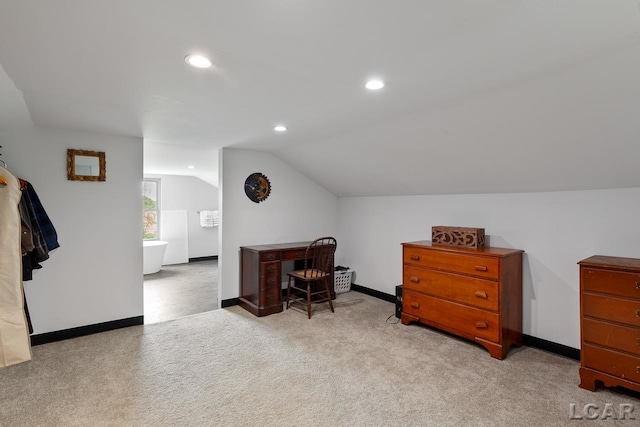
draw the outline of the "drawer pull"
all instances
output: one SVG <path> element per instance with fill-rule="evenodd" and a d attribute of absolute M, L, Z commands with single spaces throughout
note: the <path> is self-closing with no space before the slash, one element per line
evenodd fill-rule
<path fill-rule="evenodd" d="M 485 272 L 489 270 L 488 269 L 487 266 L 481 265 L 476 265 L 475 268 L 476 271 L 481 271 Z"/>
<path fill-rule="evenodd" d="M 639 317 L 640 317 L 640 309 L 636 310 L 636 316 Z"/>
<path fill-rule="evenodd" d="M 484 322 L 479 321 L 475 323 L 475 327 L 478 329 L 487 329 L 488 327 L 488 325 Z"/>
<path fill-rule="evenodd" d="M 267 267 L 267 272 L 270 273 L 274 272 L 275 267 L 273 265 L 269 265 L 271 266 Z"/>
<path fill-rule="evenodd" d="M 420 256 L 415 254 L 412 254 L 410 257 L 410 259 L 416 261 L 420 260 Z"/>
<path fill-rule="evenodd" d="M 266 259 L 269 260 L 274 260 L 275 258 L 275 254 L 267 254 Z"/>
<path fill-rule="evenodd" d="M 416 276 L 411 276 L 410 279 L 411 282 L 415 283 L 419 283 L 420 279 Z"/>
<path fill-rule="evenodd" d="M 636 288 L 639 289 L 640 289 L 640 281 L 636 282 Z"/>
<path fill-rule="evenodd" d="M 640 374 L 640 366 L 637 366 L 636 369 L 636 373 Z"/>
<path fill-rule="evenodd" d="M 415 308 L 413 309 L 418 309 L 420 308 L 420 304 L 415 302 L 411 302 L 413 303 L 410 303 L 410 307 Z"/>
<path fill-rule="evenodd" d="M 488 296 L 486 292 L 482 291 L 476 291 L 475 294 L 476 297 L 484 299 L 488 299 Z"/>

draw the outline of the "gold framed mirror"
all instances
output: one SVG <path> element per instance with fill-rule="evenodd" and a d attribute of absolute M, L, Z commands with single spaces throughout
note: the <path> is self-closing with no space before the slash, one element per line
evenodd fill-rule
<path fill-rule="evenodd" d="M 106 163 L 105 152 L 100 152 L 84 150 L 67 149 L 67 166 L 68 180 L 85 181 L 106 181 Z"/>

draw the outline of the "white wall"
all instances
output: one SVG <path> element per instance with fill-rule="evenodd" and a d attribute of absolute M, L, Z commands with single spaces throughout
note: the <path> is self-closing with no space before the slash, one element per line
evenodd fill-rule
<path fill-rule="evenodd" d="M 270 154 L 252 151 L 224 148 L 219 153 L 220 165 L 221 247 L 221 256 L 219 262 L 219 276 L 220 289 L 219 296 L 222 300 L 239 297 L 239 247 L 246 245 L 308 241 L 324 235 L 335 235 L 337 231 L 338 202 L 336 197 L 282 161 Z M 244 181 L 253 172 L 260 172 L 266 175 L 270 180 L 272 188 L 270 196 L 264 201 L 258 204 L 252 202 L 244 193 Z"/>
<path fill-rule="evenodd" d="M 200 225 L 198 212 L 202 210 L 218 210 L 218 189 L 198 178 L 191 176 L 145 174 L 145 177 L 161 179 L 161 210 L 186 210 L 188 227 L 188 258 L 194 258 L 218 255 L 218 227 L 208 228 L 202 228 Z"/>
<path fill-rule="evenodd" d="M 344 264 L 356 270 L 355 283 L 393 295 L 396 285 L 402 284 L 402 241 L 430 240 L 432 225 L 483 227 L 491 245 L 525 250 L 523 272 L 523 327 L 526 334 L 579 349 L 579 270 L 576 262 L 595 254 L 640 258 L 640 224 L 637 214 L 640 210 L 640 188 L 629 189 L 538 193 L 343 198 L 339 198 L 339 241 L 343 242 L 341 254 Z"/>
<path fill-rule="evenodd" d="M 32 183 L 57 231 L 61 247 L 51 252 L 48 260 L 42 263 L 43 269 L 33 271 L 34 280 L 25 282 L 25 289 L 35 334 L 139 316 L 143 314 L 142 234 L 142 200 L 141 193 L 142 171 L 142 139 L 112 136 L 45 128 L 30 127 L 25 129 L 0 134 L 0 143 L 3 147 L 3 158 L 15 175 Z M 66 154 L 68 148 L 82 149 L 106 152 L 107 182 L 67 181 Z"/>

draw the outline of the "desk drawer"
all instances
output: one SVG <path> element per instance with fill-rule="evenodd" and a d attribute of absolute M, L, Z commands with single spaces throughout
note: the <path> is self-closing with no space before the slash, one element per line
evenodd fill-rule
<path fill-rule="evenodd" d="M 272 252 L 261 252 L 259 256 L 261 262 L 270 261 L 280 260 L 281 258 L 281 253 L 278 251 L 274 251 Z"/>
<path fill-rule="evenodd" d="M 640 358 L 626 354 L 596 346 L 584 344 L 581 350 L 583 366 L 584 366 L 634 382 L 640 383 Z"/>
<path fill-rule="evenodd" d="M 582 296 L 582 308 L 583 316 L 612 321 L 629 325 L 640 327 L 640 301 L 637 301 L 613 297 L 609 297 L 583 293 Z"/>
<path fill-rule="evenodd" d="M 272 277 L 270 276 L 280 277 L 281 263 L 279 260 L 274 262 L 261 262 L 259 266 L 260 274 L 261 277 Z"/>
<path fill-rule="evenodd" d="M 269 275 L 271 276 L 261 276 L 259 279 L 259 287 L 261 290 L 267 288 L 272 288 L 276 287 L 281 288 L 282 284 L 281 283 L 281 278 L 278 274 L 278 276 L 274 275 Z"/>
<path fill-rule="evenodd" d="M 276 305 L 281 303 L 281 287 L 279 286 L 277 287 L 272 287 L 261 290 L 259 297 L 260 306 L 267 306 Z"/>
<path fill-rule="evenodd" d="M 498 311 L 499 306 L 498 289 L 498 282 L 489 280 L 476 278 L 457 274 L 442 272 L 409 265 L 403 265 L 403 285 L 404 289 L 413 290 L 444 298 L 465 304 L 473 305 L 477 307 L 494 311 Z"/>
<path fill-rule="evenodd" d="M 584 341 L 619 350 L 635 354 L 640 356 L 640 328 L 628 327 L 599 321 L 592 319 L 584 318 L 582 324 L 582 336 Z"/>
<path fill-rule="evenodd" d="M 494 279 L 498 279 L 499 275 L 499 260 L 495 258 L 478 256 L 471 254 L 449 253 L 448 252 L 405 246 L 403 253 L 403 260 L 404 264 L 410 264 L 420 266 L 424 266 L 435 269 L 449 271 Z"/>
<path fill-rule="evenodd" d="M 259 285 L 261 289 L 272 287 L 281 287 L 281 261 L 275 261 L 273 262 L 261 262 L 259 266 Z"/>
<path fill-rule="evenodd" d="M 584 268 L 582 271 L 582 279 L 583 291 L 609 294 L 632 298 L 640 299 L 640 274 L 627 272 L 613 271 L 590 268 Z"/>
<path fill-rule="evenodd" d="M 291 250 L 284 251 L 282 256 L 283 260 L 301 260 L 305 259 L 306 249 L 305 247 L 305 249 Z M 314 254 L 314 250 L 310 250 L 312 251 L 309 251 L 309 258 L 312 258 Z"/>
<path fill-rule="evenodd" d="M 418 317 L 422 320 L 428 320 L 464 332 L 473 336 L 487 339 L 494 342 L 499 342 L 500 336 L 499 315 L 494 313 L 435 298 L 408 290 L 403 291 L 403 311 L 411 315 Z"/>

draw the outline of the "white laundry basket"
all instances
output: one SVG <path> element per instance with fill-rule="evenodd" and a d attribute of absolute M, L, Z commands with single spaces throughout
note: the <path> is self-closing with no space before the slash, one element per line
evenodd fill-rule
<path fill-rule="evenodd" d="M 353 270 L 339 270 L 334 272 L 334 289 L 335 293 L 342 293 L 350 291 L 351 287 L 351 283 L 353 272 Z"/>

